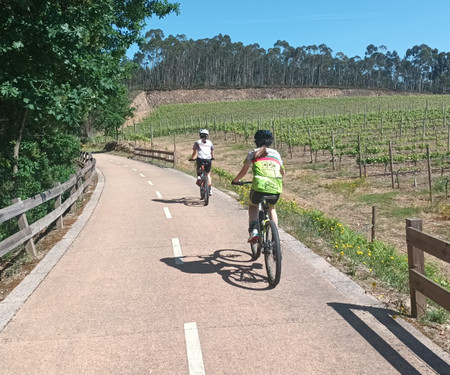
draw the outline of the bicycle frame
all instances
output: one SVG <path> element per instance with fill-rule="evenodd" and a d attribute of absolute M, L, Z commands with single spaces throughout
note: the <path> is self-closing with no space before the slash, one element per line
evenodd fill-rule
<path fill-rule="evenodd" d="M 266 223 L 270 220 L 269 213 L 269 206 L 267 203 L 266 199 L 263 198 L 258 204 L 258 231 L 260 235 L 259 241 L 258 241 L 264 253 L 264 245 L 265 231 Z"/>

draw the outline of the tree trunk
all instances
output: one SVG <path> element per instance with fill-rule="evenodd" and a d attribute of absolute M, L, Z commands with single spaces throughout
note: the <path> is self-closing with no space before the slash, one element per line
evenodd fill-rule
<path fill-rule="evenodd" d="M 23 132 L 28 116 L 28 111 L 29 113 L 28 107 L 25 111 L 19 130 L 15 143 L 13 153 L 14 160 L 13 171 L 13 176 L 14 176 L 18 173 L 19 153 Z"/>

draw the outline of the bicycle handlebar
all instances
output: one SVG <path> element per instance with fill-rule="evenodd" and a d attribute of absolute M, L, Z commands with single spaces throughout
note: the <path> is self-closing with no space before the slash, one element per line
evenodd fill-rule
<path fill-rule="evenodd" d="M 231 184 L 234 185 L 241 185 L 248 184 L 252 184 L 252 181 L 240 181 L 236 182 L 232 181 Z"/>

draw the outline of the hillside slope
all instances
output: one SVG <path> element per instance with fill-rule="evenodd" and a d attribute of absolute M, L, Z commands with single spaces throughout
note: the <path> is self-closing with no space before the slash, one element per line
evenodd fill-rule
<path fill-rule="evenodd" d="M 185 103 L 217 102 L 226 101 L 253 100 L 287 99 L 302 98 L 319 98 L 367 96 L 375 96 L 398 95 L 395 92 L 383 90 L 355 89 L 323 88 L 281 88 L 260 88 L 238 89 L 209 89 L 187 90 L 159 91 L 143 91 L 137 95 L 133 101 L 131 106 L 135 108 L 135 116 L 126 122 L 125 126 L 136 124 L 151 113 L 154 109 L 161 105 Z"/>

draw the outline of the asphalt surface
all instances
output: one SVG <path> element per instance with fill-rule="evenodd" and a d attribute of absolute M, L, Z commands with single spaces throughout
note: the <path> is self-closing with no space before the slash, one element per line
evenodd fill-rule
<path fill-rule="evenodd" d="M 207 208 L 201 204 L 193 177 L 173 170 L 107 154 L 97 154 L 99 182 L 90 202 L 77 222 L 27 278 L 0 304 L 0 374 L 406 374 L 450 374 L 450 356 L 392 312 L 383 308 L 358 286 L 292 237 L 282 231 L 283 269 L 280 285 L 273 289 L 268 288 L 263 260 L 251 261 L 247 237 L 247 213 L 235 199 L 216 189 Z"/>

